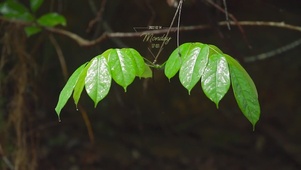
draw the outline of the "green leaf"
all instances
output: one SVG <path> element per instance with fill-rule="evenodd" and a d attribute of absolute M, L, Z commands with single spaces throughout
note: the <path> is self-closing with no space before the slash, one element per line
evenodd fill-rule
<path fill-rule="evenodd" d="M 66 26 L 66 21 L 65 17 L 57 13 L 48 13 L 41 16 L 41 17 L 37 19 L 37 21 L 41 26 L 52 27 L 59 25 Z"/>
<path fill-rule="evenodd" d="M 202 88 L 207 97 L 216 104 L 217 108 L 220 101 L 222 99 L 229 89 L 230 85 L 230 76 L 229 71 L 228 64 L 224 56 L 220 53 L 216 53 L 209 57 L 208 65 L 207 65 L 201 80 L 202 84 Z"/>
<path fill-rule="evenodd" d="M 211 45 L 210 43 L 209 47 L 210 51 L 209 49 L 210 55 L 209 53 L 210 56 L 217 53 L 223 54 L 223 53 L 219 48 L 214 45 Z"/>
<path fill-rule="evenodd" d="M 43 2 L 43 0 L 30 0 L 30 6 L 32 11 L 34 12 L 38 10 L 42 4 Z"/>
<path fill-rule="evenodd" d="M 125 52 L 128 56 L 129 57 L 133 60 L 132 63 L 133 61 L 133 66 L 132 66 L 135 70 L 136 74 L 135 75 L 139 77 L 143 77 L 142 76 L 145 70 L 145 63 L 143 58 L 135 49 L 129 48 L 125 48 L 121 49 L 121 51 Z"/>
<path fill-rule="evenodd" d="M 164 72 L 166 76 L 169 80 L 176 75 L 176 74 L 179 70 L 182 64 L 182 59 L 180 55 L 180 48 L 185 47 L 185 44 L 184 44 L 180 46 L 171 53 L 173 54 L 171 54 L 166 62 Z"/>
<path fill-rule="evenodd" d="M 24 28 L 25 32 L 27 36 L 28 37 L 29 37 L 40 32 L 41 30 L 41 28 L 37 26 L 28 26 Z"/>
<path fill-rule="evenodd" d="M 76 109 L 80 98 L 80 97 L 85 85 L 85 79 L 87 74 L 87 70 L 88 70 L 91 64 L 91 62 L 89 62 L 81 72 L 79 76 L 78 80 L 74 88 L 73 96 L 74 102 L 76 106 Z"/>
<path fill-rule="evenodd" d="M 10 0 L 0 3 L 0 13 L 5 17 L 11 19 L 16 19 L 29 22 L 34 20 L 34 17 L 24 5 L 16 1 Z"/>
<path fill-rule="evenodd" d="M 227 55 L 225 55 L 227 61 L 229 65 L 230 71 L 231 81 L 234 94 L 235 97 L 239 107 L 245 116 L 251 123 L 253 125 L 253 129 L 254 129 L 256 124 L 259 119 L 260 115 L 260 105 L 258 99 L 258 94 L 255 85 L 253 81 L 249 75 L 245 70 L 236 60 L 231 57 Z"/>
<path fill-rule="evenodd" d="M 102 54 L 107 58 L 109 64 L 112 76 L 112 77 L 116 83 L 123 87 L 126 92 L 126 90 L 127 86 L 132 83 L 136 75 L 136 71 L 134 66 L 135 64 L 131 57 L 124 51 L 126 50 L 116 49 L 110 49 L 106 51 Z"/>
<path fill-rule="evenodd" d="M 58 116 L 59 117 L 60 117 L 60 113 L 62 108 L 64 107 L 71 95 L 76 84 L 78 79 L 81 72 L 84 68 L 86 64 L 83 64 L 77 69 L 76 70 L 71 76 L 68 80 L 66 84 L 60 93 L 58 102 L 56 106 L 55 110 Z"/>
<path fill-rule="evenodd" d="M 140 76 L 143 78 L 152 78 L 152 71 L 149 66 L 145 64 L 145 69 L 142 75 Z"/>
<path fill-rule="evenodd" d="M 180 81 L 184 87 L 188 90 L 189 94 L 191 90 L 200 79 L 203 73 L 208 61 L 209 49 L 208 45 L 199 43 L 189 43 L 185 48 L 181 48 L 182 51 L 183 63 L 180 69 L 179 73 L 179 77 Z"/>
<path fill-rule="evenodd" d="M 89 96 L 94 102 L 94 107 L 96 107 L 99 101 L 101 101 L 108 93 L 110 89 L 111 83 L 111 79 L 112 79 L 107 61 L 102 55 L 99 55 L 92 59 L 90 67 L 88 69 L 87 74 L 85 80 L 85 86 L 87 93 Z"/>

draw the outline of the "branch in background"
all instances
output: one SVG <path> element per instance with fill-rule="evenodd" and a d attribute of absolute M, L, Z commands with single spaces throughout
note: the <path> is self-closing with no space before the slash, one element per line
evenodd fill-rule
<path fill-rule="evenodd" d="M 166 33 L 169 29 L 151 30 L 140 32 L 114 32 L 110 33 L 106 32 L 104 33 L 96 39 L 94 40 L 87 40 L 74 33 L 62 29 L 56 28 L 44 28 L 48 31 L 54 33 L 60 34 L 65 36 L 68 37 L 76 42 L 81 46 L 85 47 L 89 46 L 93 46 L 99 43 L 100 43 L 108 38 L 122 38 L 139 37 L 143 34 L 159 34 Z M 244 21 L 234 22 L 232 21 L 228 22 L 222 21 L 224 22 L 219 22 L 218 25 L 223 26 L 227 26 L 228 23 L 234 26 L 238 26 L 238 24 L 242 26 L 262 26 L 275 27 L 292 30 L 301 32 L 301 27 L 284 23 L 285 22 L 276 22 L 254 21 Z M 196 30 L 207 29 L 211 27 L 208 25 L 197 25 L 195 26 L 186 26 L 180 27 L 180 31 L 191 31 Z M 171 30 L 173 32 L 177 30 L 177 27 L 172 27 Z"/>
<path fill-rule="evenodd" d="M 213 0 L 206 0 L 206 2 L 207 2 L 213 6 L 217 9 L 222 12 L 226 15 L 226 18 L 230 17 L 233 21 L 235 23 L 234 25 L 237 26 L 240 31 L 245 42 L 250 49 L 251 47 L 251 46 L 249 42 L 245 32 L 240 23 L 233 14 L 232 14 L 225 10 L 227 9 L 225 8 L 226 9 L 224 9 L 215 3 L 211 1 Z M 226 25 L 230 31 L 230 25 L 232 25 L 234 24 L 229 24 L 232 22 L 229 19 L 225 21 Z M 226 4 L 225 6 L 226 7 Z"/>
<path fill-rule="evenodd" d="M 271 51 L 267 52 L 257 55 L 246 57 L 244 59 L 245 62 L 253 62 L 258 60 L 262 60 L 275 56 L 292 49 L 300 45 L 301 45 L 301 39 L 299 39 L 295 41 L 279 48 L 275 49 Z"/>
<path fill-rule="evenodd" d="M 90 9 L 91 8 L 93 13 L 95 13 L 95 15 L 96 15 L 94 19 L 89 22 L 88 27 L 86 30 L 86 32 L 90 32 L 91 30 L 98 21 L 99 23 L 102 19 L 103 14 L 106 4 L 107 0 L 103 0 L 101 4 L 101 6 L 98 11 L 96 11 L 94 2 L 91 0 L 89 0 Z"/>
<path fill-rule="evenodd" d="M 168 32 L 168 29 L 152 30 L 145 31 L 141 32 L 106 32 L 94 40 L 89 40 L 85 39 L 74 33 L 58 28 L 45 28 L 47 31 L 65 36 L 71 39 L 76 42 L 80 46 L 84 47 L 88 47 L 93 46 L 100 43 L 109 38 L 126 38 L 139 37 L 143 34 L 160 34 Z M 261 26 L 272 27 L 286 29 L 301 32 L 301 26 L 292 25 L 282 22 L 260 21 L 223 21 L 218 23 L 219 26 L 227 26 L 227 24 L 234 26 Z M 251 62 L 257 60 L 268 58 L 274 55 L 284 52 L 293 48 L 301 44 L 301 40 L 297 40 L 297 41 L 267 53 L 262 54 L 255 56 L 248 57 L 244 60 L 247 62 Z M 212 27 L 209 25 L 198 25 L 194 26 L 186 26 L 180 27 L 180 31 L 189 31 L 207 29 Z M 21 25 L 26 26 L 32 25 L 32 23 L 25 22 L 17 20 L 11 20 L 0 17 L 0 21 L 4 21 Z M 178 29 L 176 27 L 172 27 L 170 31 L 174 32 Z"/>

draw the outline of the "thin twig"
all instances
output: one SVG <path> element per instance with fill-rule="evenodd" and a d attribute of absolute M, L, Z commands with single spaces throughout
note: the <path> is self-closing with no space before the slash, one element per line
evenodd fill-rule
<path fill-rule="evenodd" d="M 177 16 L 181 6 L 182 6 L 182 0 L 180 0 L 180 3 L 179 3 L 175 13 L 168 29 L 167 28 L 166 36 L 167 38 L 172 28 L 174 22 L 176 18 L 176 16 Z M 163 47 L 165 43 L 166 40 L 164 40 L 161 45 L 159 50 L 153 62 L 153 64 L 156 64 L 158 58 L 160 54 L 163 49 Z M 178 26 L 177 29 L 179 32 Z M 180 17 L 179 15 L 178 17 Z"/>
<path fill-rule="evenodd" d="M 250 49 L 251 47 L 251 46 L 245 33 L 245 32 L 240 23 L 233 14 L 230 13 L 215 3 L 211 1 L 213 0 L 206 0 L 206 2 L 207 2 L 213 6 L 220 11 L 224 13 L 234 21 L 236 26 L 237 26 L 241 33 L 245 42 L 248 46 Z M 227 27 L 229 28 L 231 26 L 228 26 L 233 24 L 230 24 L 230 20 L 228 20 L 230 19 L 226 20 L 226 22 L 225 22 Z"/>
<path fill-rule="evenodd" d="M 181 14 L 182 8 L 183 0 L 180 0 L 179 5 L 179 13 L 178 18 L 177 29 L 178 27 L 177 32 L 177 49 L 179 46 L 180 42 L 179 38 L 180 40 L 180 31 L 179 31 L 181 19 Z M 179 52 L 180 54 L 180 51 Z"/>
<path fill-rule="evenodd" d="M 82 116 L 88 132 L 89 137 L 91 144 L 94 144 L 95 142 L 95 137 L 91 123 L 89 118 L 87 112 L 82 105 L 79 104 L 78 107 L 80 109 L 78 109 L 81 113 Z"/>
<path fill-rule="evenodd" d="M 96 12 L 96 16 L 94 19 L 89 22 L 88 27 L 86 31 L 86 32 L 90 32 L 93 27 L 96 23 L 101 21 L 102 19 L 103 14 L 106 4 L 107 0 L 103 0 L 99 9 L 97 12 L 95 10 L 94 3 L 93 4 L 92 0 L 89 1 L 90 7 L 91 7 L 93 12 L 95 12 Z"/>
<path fill-rule="evenodd" d="M 58 43 L 52 34 L 51 35 L 50 33 L 49 38 L 55 49 L 57 53 L 59 61 L 60 61 L 60 63 L 63 75 L 65 80 L 67 80 L 69 75 L 68 74 L 67 66 L 66 63 L 65 58 L 61 49 Z"/>
<path fill-rule="evenodd" d="M 123 38 L 140 37 L 142 33 L 143 34 L 160 34 L 168 32 L 169 29 L 151 30 L 140 32 L 121 32 L 103 33 L 101 36 L 94 40 L 87 40 L 74 33 L 62 29 L 56 28 L 45 28 L 50 32 L 51 32 L 63 35 L 67 37 L 68 37 L 76 42 L 81 46 L 87 47 L 89 46 L 93 46 L 99 43 L 100 43 L 108 38 Z M 236 22 L 230 21 L 229 24 L 234 26 L 238 26 L 237 23 L 241 26 L 263 26 L 274 27 L 292 30 L 301 32 L 301 26 L 298 26 L 287 24 L 283 22 L 277 22 L 255 21 L 242 21 Z M 197 25 L 195 26 L 186 26 L 180 27 L 179 31 L 189 31 L 205 29 L 211 28 L 211 26 L 209 25 Z M 218 25 L 223 26 L 227 26 L 227 22 L 223 21 L 218 23 Z M 172 31 L 176 31 L 178 27 L 173 27 L 169 30 Z"/>
<path fill-rule="evenodd" d="M 227 23 L 227 26 L 230 31 L 231 29 L 229 22 L 230 20 L 229 19 L 229 15 L 227 5 L 226 0 L 223 0 L 225 15 Z"/>
<path fill-rule="evenodd" d="M 83 38 L 76 34 L 66 30 L 59 28 L 47 28 L 45 27 L 44 29 L 50 32 L 63 35 L 71 39 L 77 43 L 81 46 L 86 47 L 93 46 L 100 43 L 108 38 L 125 38 L 140 37 L 142 33 L 143 34 L 158 34 L 167 33 L 169 29 L 151 30 L 140 32 L 112 32 L 108 33 L 106 32 L 104 33 L 96 39 L 94 40 L 88 40 Z M 239 27 L 242 26 L 263 26 L 279 28 L 291 30 L 301 32 L 301 26 L 291 25 L 292 24 L 287 24 L 284 22 L 262 21 L 229 21 L 229 24 L 235 26 Z M 211 28 L 211 26 L 209 25 L 196 25 L 194 26 L 186 26 L 180 27 L 179 31 L 189 31 L 205 29 Z M 13 20 L 7 19 L 3 17 L 0 17 L 0 21 L 10 22 L 13 23 L 25 26 L 29 26 L 33 24 L 31 23 L 18 20 Z M 218 25 L 223 26 L 227 26 L 228 22 L 222 21 L 217 23 Z M 171 27 L 170 31 L 173 32 L 177 30 L 177 27 Z"/>

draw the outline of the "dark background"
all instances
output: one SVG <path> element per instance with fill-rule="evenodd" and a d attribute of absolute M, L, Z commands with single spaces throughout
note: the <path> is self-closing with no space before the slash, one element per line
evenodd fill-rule
<path fill-rule="evenodd" d="M 24 43 L 21 51 L 26 52 L 26 69 L 20 69 L 20 63 L 25 62 L 19 55 L 24 53 L 12 52 L 6 56 L 7 63 L 1 69 L 1 123 L 1 135 L 0 139 L 2 160 L 0 164 L 2 169 L 9 169 L 3 158 L 8 158 L 13 165 L 21 167 L 23 161 L 23 169 L 63 169 L 68 170 L 89 169 L 124 169 L 205 170 L 262 170 L 266 169 L 293 170 L 301 169 L 301 130 L 300 81 L 301 71 L 300 46 L 266 59 L 245 63 L 246 58 L 269 52 L 293 42 L 301 38 L 301 32 L 283 28 L 259 26 L 243 26 L 244 34 L 234 25 L 229 31 L 226 26 L 218 26 L 217 22 L 225 20 L 225 14 L 201 0 L 188 0 L 183 3 L 181 22 L 181 26 L 198 25 L 209 25 L 210 28 L 180 33 L 180 43 L 196 41 L 215 45 L 238 60 L 252 77 L 257 87 L 261 109 L 261 117 L 254 132 L 251 125 L 240 111 L 230 90 L 220 104 L 219 109 L 204 95 L 198 83 L 190 95 L 181 85 L 177 76 L 169 82 L 162 70 L 155 70 L 153 79 L 136 79 L 125 94 L 123 88 L 113 83 L 108 96 L 94 109 L 92 100 L 83 92 L 78 112 L 71 99 L 62 111 L 60 124 L 54 109 L 60 92 L 66 81 L 63 76 L 57 54 L 48 37 L 50 33 L 46 31 L 38 35 L 19 41 L 5 35 L 11 35 L 23 29 L 7 29 L 19 27 L 14 24 L 1 23 L 1 48 L 4 52 L 9 46 L 12 51 L 20 49 L 8 42 Z M 89 22 L 93 20 L 103 1 L 56 1 L 45 1 L 37 15 L 56 10 L 67 18 L 67 27 L 63 29 L 73 32 L 87 39 L 94 39 L 109 29 L 103 25 L 108 25 L 112 32 L 134 32 L 133 27 L 145 27 L 149 25 L 169 26 L 176 9 L 171 7 L 163 0 L 107 0 L 101 19 L 87 32 Z M 239 21 L 274 21 L 300 26 L 301 20 L 301 1 L 297 0 L 227 0 L 228 11 Z M 72 40 L 61 35 L 53 34 L 62 50 L 70 74 L 80 65 L 109 48 L 131 47 L 137 49 L 142 55 L 152 61 L 152 57 L 141 37 L 108 39 L 92 47 L 80 47 Z M 159 58 L 159 63 L 163 63 L 176 46 L 176 35 L 171 33 L 172 40 L 165 48 Z M 86 124 L 82 115 L 87 115 L 91 124 Z M 15 89 L 24 89 L 22 95 Z M 214 1 L 221 6 L 223 1 Z M 17 112 L 17 117 L 10 116 Z M 5 57 L 2 51 L 2 62 Z"/>

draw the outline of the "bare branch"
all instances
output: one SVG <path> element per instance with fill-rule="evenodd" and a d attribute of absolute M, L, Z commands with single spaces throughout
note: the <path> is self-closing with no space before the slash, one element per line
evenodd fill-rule
<path fill-rule="evenodd" d="M 246 57 L 244 59 L 245 62 L 254 62 L 258 60 L 262 60 L 278 55 L 294 48 L 300 45 L 301 45 L 301 39 L 299 39 L 286 45 L 270 51 L 257 55 Z"/>
<path fill-rule="evenodd" d="M 140 32 L 114 32 L 110 33 L 106 32 L 101 35 L 101 36 L 94 40 L 87 40 L 73 33 L 62 29 L 56 28 L 46 28 L 48 31 L 66 36 L 78 43 L 81 46 L 87 47 L 89 46 L 93 46 L 99 43 L 100 43 L 108 38 L 122 38 L 139 37 L 143 34 L 158 34 L 167 33 L 169 29 L 151 30 Z M 228 23 L 234 26 L 238 26 L 237 24 L 241 25 L 242 26 L 264 26 L 275 27 L 292 30 L 301 32 L 301 26 L 298 26 L 287 24 L 283 22 L 277 22 L 255 21 L 241 21 L 237 22 L 229 21 L 231 22 L 224 21 L 223 22 L 219 22 L 218 25 L 223 26 L 227 26 Z M 197 25 L 195 26 L 186 26 L 180 27 L 180 31 L 191 31 L 196 30 L 207 29 L 211 27 L 208 25 Z M 170 31 L 175 32 L 177 29 L 177 27 L 172 27 Z"/>
<path fill-rule="evenodd" d="M 81 46 L 86 47 L 93 46 L 99 43 L 100 43 L 108 38 L 126 38 L 139 37 L 143 34 L 158 34 L 167 33 L 169 29 L 151 30 L 140 32 L 105 32 L 100 36 L 94 40 L 89 40 L 85 39 L 74 33 L 65 30 L 60 28 L 47 28 L 45 27 L 44 29 L 50 32 L 58 34 L 63 35 L 71 39 L 77 43 Z M 301 26 L 291 25 L 284 22 L 262 21 L 229 21 L 231 22 L 225 21 L 218 22 L 219 27 L 220 26 L 227 26 L 228 22 L 230 25 L 237 26 L 258 26 L 263 27 L 263 26 L 280 28 L 285 29 L 301 32 Z M 212 27 L 209 25 L 196 25 L 194 26 L 186 26 L 180 27 L 180 31 L 189 31 L 207 29 Z M 26 26 L 32 25 L 33 23 L 24 22 L 19 20 L 13 20 L 7 19 L 3 17 L 0 17 L 0 21 L 3 21 L 17 24 L 21 25 Z M 177 29 L 177 27 L 173 27 L 169 30 L 174 33 Z"/>

